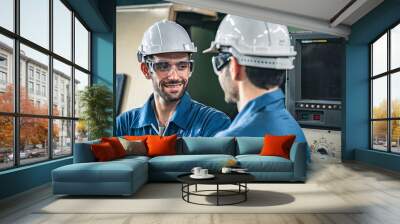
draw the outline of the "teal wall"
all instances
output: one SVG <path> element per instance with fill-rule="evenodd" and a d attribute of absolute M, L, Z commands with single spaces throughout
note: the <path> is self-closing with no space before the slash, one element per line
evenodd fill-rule
<path fill-rule="evenodd" d="M 86 1 L 76 0 L 66 0 L 71 6 L 80 16 L 89 27 L 92 32 L 92 39 L 91 37 L 92 49 L 91 54 L 92 60 L 91 69 L 93 74 L 92 79 L 92 83 L 102 83 L 114 90 L 114 85 L 115 63 L 114 59 L 115 51 L 114 47 L 115 41 L 115 1 L 111 0 L 90 0 Z M 47 183 L 51 181 L 51 171 L 56 168 L 62 166 L 72 163 L 72 157 L 64 158 L 26 166 L 0 172 L 0 199 L 22 192 Z"/>
<path fill-rule="evenodd" d="M 343 131 L 343 149 L 342 156 L 344 160 L 355 160 L 393 170 L 400 170 L 400 156 L 390 154 L 382 152 L 373 151 L 369 149 L 369 107 L 370 103 L 369 94 L 369 44 L 387 29 L 400 21 L 400 0 L 386 0 L 352 26 L 352 32 L 349 38 L 346 48 L 346 58 L 345 101 L 344 111 L 345 119 Z"/>
<path fill-rule="evenodd" d="M 92 83 L 95 84 L 97 83 L 107 85 L 113 93 L 116 92 L 114 82 L 115 84 L 115 49 L 116 13 L 116 8 L 115 1 L 100 1 L 98 6 L 102 15 L 106 19 L 104 19 L 107 24 L 110 24 L 108 32 L 93 32 L 91 40 L 92 42 L 92 53 L 91 51 L 92 59 Z M 114 110 L 113 121 L 115 124 L 115 113 L 116 111 L 115 104 L 114 104 L 113 112 Z M 113 134 L 113 127 L 116 125 L 114 124 L 109 130 L 110 134 Z M 115 102 L 115 94 L 113 94 L 113 102 Z"/>
<path fill-rule="evenodd" d="M 209 48 L 211 41 L 213 41 L 215 36 L 216 30 L 208 29 L 202 27 L 196 26 L 192 26 L 190 30 L 191 34 L 192 41 L 196 44 L 198 52 L 192 57 L 195 61 L 195 69 L 190 79 L 188 90 L 192 97 L 194 99 L 206 105 L 211 106 L 224 112 L 232 118 L 237 114 L 236 105 L 232 104 L 227 104 L 224 100 L 224 93 L 219 84 L 218 78 L 213 71 L 211 60 L 211 54 L 204 54 L 201 52 L 205 49 Z"/>

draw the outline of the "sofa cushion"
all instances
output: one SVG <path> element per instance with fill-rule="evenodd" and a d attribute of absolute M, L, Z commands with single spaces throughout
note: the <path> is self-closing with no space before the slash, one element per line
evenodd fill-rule
<path fill-rule="evenodd" d="M 191 172 L 192 167 L 202 167 L 208 169 L 213 172 L 219 171 L 227 162 L 227 161 L 231 159 L 236 159 L 230 155 L 223 155 L 209 154 L 207 155 L 186 155 L 164 156 L 154 157 L 149 160 L 149 170 L 154 172 L 155 171 L 160 171 L 167 172 L 171 171 L 178 172 Z"/>
<path fill-rule="evenodd" d="M 98 138 L 98 140 L 94 140 L 92 141 L 75 143 L 74 147 L 73 158 L 73 162 L 75 163 L 94 162 L 96 161 L 96 157 L 95 159 L 93 152 L 91 150 L 91 145 L 94 144 L 98 144 L 101 142 Z"/>
<path fill-rule="evenodd" d="M 233 137 L 184 137 L 180 139 L 178 146 L 179 152 L 178 154 L 194 155 L 205 154 L 218 154 L 235 155 L 235 143 Z"/>
<path fill-rule="evenodd" d="M 115 160 L 112 162 L 125 162 L 129 163 L 133 161 L 137 160 L 145 162 L 149 162 L 147 161 L 151 158 L 146 156 L 132 155 L 128 155 L 130 156 L 126 156 L 126 157 Z"/>
<path fill-rule="evenodd" d="M 62 182 L 128 182 L 132 181 L 133 173 L 147 171 L 144 167 L 148 165 L 144 160 L 136 159 L 123 159 L 121 160 L 117 160 L 105 162 L 101 162 L 81 163 L 72 164 L 60 167 L 52 171 L 53 181 Z M 147 172 L 142 174 L 147 176 Z"/>
<path fill-rule="evenodd" d="M 293 163 L 289 160 L 281 157 L 273 156 L 248 155 L 239 155 L 235 157 L 238 160 L 240 167 L 249 169 L 248 170 L 248 171 L 253 172 L 292 172 L 293 170 Z"/>
<path fill-rule="evenodd" d="M 264 143 L 264 138 L 262 137 L 237 137 L 236 140 L 237 144 L 236 145 L 236 155 L 253 154 L 258 154 L 260 153 Z"/>

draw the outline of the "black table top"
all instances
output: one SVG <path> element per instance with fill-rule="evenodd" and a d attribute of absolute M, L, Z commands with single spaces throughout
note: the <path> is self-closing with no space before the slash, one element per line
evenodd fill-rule
<path fill-rule="evenodd" d="M 255 180 L 254 176 L 248 173 L 225 173 L 227 174 L 219 173 L 211 173 L 216 177 L 209 179 L 194 179 L 189 176 L 193 173 L 188 173 L 186 174 L 178 175 L 177 180 L 183 183 L 190 184 L 227 184 L 246 183 L 251 182 Z"/>

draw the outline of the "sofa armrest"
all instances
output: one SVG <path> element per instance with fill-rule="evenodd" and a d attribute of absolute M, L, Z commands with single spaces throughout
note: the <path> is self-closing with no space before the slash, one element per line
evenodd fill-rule
<path fill-rule="evenodd" d="M 293 145 L 290 152 L 290 159 L 293 163 L 293 177 L 295 181 L 304 181 L 306 180 L 307 162 L 307 147 L 308 147 L 306 142 L 297 142 L 293 144 Z"/>
<path fill-rule="evenodd" d="M 98 140 L 93 140 L 95 141 L 91 141 L 80 143 L 76 143 L 74 144 L 73 163 L 80 163 L 91 162 L 95 162 L 96 160 L 91 150 L 91 145 L 94 144 L 100 143 L 100 141 Z"/>

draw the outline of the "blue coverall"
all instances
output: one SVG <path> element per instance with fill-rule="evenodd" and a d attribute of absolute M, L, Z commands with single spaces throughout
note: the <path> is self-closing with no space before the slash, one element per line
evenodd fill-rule
<path fill-rule="evenodd" d="M 266 135 L 264 134 L 279 135 L 287 135 L 292 134 L 296 135 L 295 142 L 306 142 L 306 139 L 302 130 L 298 123 L 285 108 L 284 101 L 285 97 L 281 89 L 261 95 L 247 103 L 232 122 L 229 128 L 216 134 L 216 137 L 231 136 L 261 137 Z M 309 150 L 307 150 L 307 158 L 310 160 Z"/>
<path fill-rule="evenodd" d="M 211 107 L 202 104 L 192 99 L 188 93 L 185 93 L 182 97 L 176 108 L 176 110 L 169 121 L 168 125 L 164 131 L 163 135 L 169 135 L 176 134 L 180 137 L 214 136 L 216 133 L 229 127 L 231 120 L 226 114 Z M 152 104 L 154 97 L 152 94 L 150 97 L 142 107 L 133 109 L 123 113 L 116 118 L 116 136 L 133 135 L 139 136 L 144 135 L 158 135 L 158 124 Z"/>

